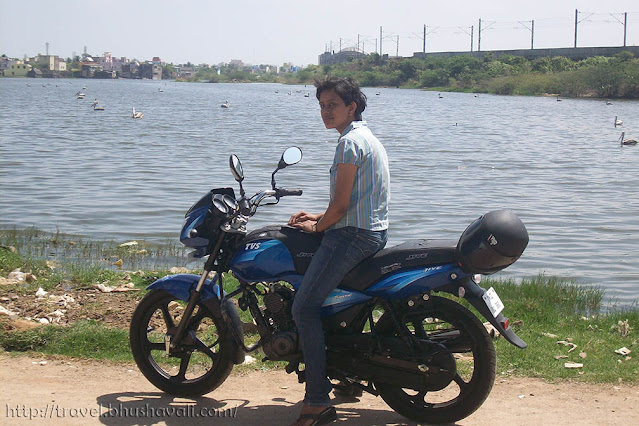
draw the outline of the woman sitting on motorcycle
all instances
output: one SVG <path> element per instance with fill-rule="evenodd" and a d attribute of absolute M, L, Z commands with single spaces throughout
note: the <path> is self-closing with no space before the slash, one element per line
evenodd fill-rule
<path fill-rule="evenodd" d="M 315 83 L 322 119 L 327 129 L 336 129 L 340 134 L 330 174 L 330 201 L 325 213 L 311 214 L 303 211 L 292 215 L 289 221 L 290 225 L 308 232 L 325 232 L 321 244 L 315 254 L 294 300 L 293 315 L 301 340 L 305 366 L 306 391 L 300 416 L 295 425 L 311 425 L 328 423 L 336 420 L 336 413 L 329 396 L 332 386 L 326 374 L 326 358 L 324 336 L 320 315 L 320 308 L 325 299 L 338 285 L 349 271 L 360 262 L 383 248 L 387 240 L 388 218 L 388 207 L 390 196 L 390 177 L 387 155 L 383 146 L 368 128 L 361 115 L 366 106 L 366 97 L 353 79 L 332 77 Z"/>

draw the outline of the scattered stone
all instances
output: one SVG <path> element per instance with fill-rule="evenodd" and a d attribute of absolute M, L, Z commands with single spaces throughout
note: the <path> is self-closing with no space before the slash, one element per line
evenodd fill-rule
<path fill-rule="evenodd" d="M 615 354 L 616 353 L 620 355 L 625 356 L 629 355 L 632 351 L 625 347 L 622 347 L 622 348 L 615 350 Z"/>
<path fill-rule="evenodd" d="M 581 358 L 585 359 L 587 356 L 588 355 L 584 352 L 580 352 L 579 355 Z"/>
<path fill-rule="evenodd" d="M 49 293 L 41 288 L 43 287 L 39 287 L 35 294 L 35 296 L 38 298 L 42 298 L 46 296 Z"/>
<path fill-rule="evenodd" d="M 104 293 L 108 293 L 113 292 L 114 288 L 114 287 L 103 285 L 105 284 L 100 283 L 96 285 L 95 286 L 95 287 Z"/>
<path fill-rule="evenodd" d="M 66 295 L 49 295 L 49 299 L 60 306 L 65 307 L 72 303 L 75 303 L 75 299 L 73 297 Z"/>
<path fill-rule="evenodd" d="M 138 244 L 138 242 L 136 241 L 131 241 L 129 242 L 123 243 L 118 246 L 121 247 L 128 247 L 137 246 Z"/>
<path fill-rule="evenodd" d="M 520 399 L 524 399 L 526 396 L 522 394 L 521 396 L 520 394 L 518 398 Z"/>
<path fill-rule="evenodd" d="M 41 318 L 37 320 L 39 321 L 38 322 L 42 324 L 46 324 L 45 325 L 50 323 L 50 321 L 46 318 Z"/>
<path fill-rule="evenodd" d="M 187 268 L 183 267 L 173 267 L 168 271 L 172 274 L 178 274 L 185 273 L 189 273 L 189 271 Z"/>
<path fill-rule="evenodd" d="M 578 346 L 570 341 L 568 341 L 572 339 L 568 339 L 559 341 L 555 342 L 558 344 L 562 344 L 565 346 L 570 346 L 570 348 L 568 351 L 569 353 L 576 349 L 577 347 Z"/>
<path fill-rule="evenodd" d="M 620 333 L 621 337 L 627 337 L 633 329 L 629 324 L 629 322 L 627 318 L 624 322 L 620 320 L 616 325 L 611 326 L 611 331 L 615 331 L 619 333 Z"/>
<path fill-rule="evenodd" d="M 576 369 L 583 368 L 583 364 L 582 363 L 578 363 L 566 362 L 564 365 L 565 368 L 570 369 Z"/>
<path fill-rule="evenodd" d="M 133 271 L 133 275 L 143 277 L 145 276 L 145 272 L 141 270 L 139 270 L 134 272 Z"/>
<path fill-rule="evenodd" d="M 558 356 L 553 357 L 557 360 L 563 359 L 567 359 L 569 357 L 566 355 L 556 355 Z"/>
<path fill-rule="evenodd" d="M 25 279 L 26 274 L 20 271 L 20 269 L 16 269 L 14 270 L 8 274 L 7 279 L 11 281 L 11 280 L 21 282 L 19 281 L 24 281 Z"/>
<path fill-rule="evenodd" d="M 551 338 L 557 338 L 558 336 L 554 334 L 545 332 L 542 332 L 542 336 L 543 336 Z"/>
<path fill-rule="evenodd" d="M 65 316 L 66 310 L 56 310 L 50 314 L 46 315 L 46 319 L 48 319 L 50 323 L 59 323 L 61 319 Z"/>
<path fill-rule="evenodd" d="M 0 305 L 0 314 L 5 315 L 11 317 L 16 315 L 18 314 Z"/>
<path fill-rule="evenodd" d="M 251 364 L 256 362 L 256 359 L 249 355 L 246 355 L 245 357 L 244 364 Z"/>

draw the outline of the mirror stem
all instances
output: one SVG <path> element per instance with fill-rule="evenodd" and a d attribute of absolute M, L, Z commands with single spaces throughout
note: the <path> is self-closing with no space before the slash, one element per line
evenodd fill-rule
<path fill-rule="evenodd" d="M 276 172 L 277 174 L 278 169 L 277 169 L 272 173 L 271 186 L 272 184 L 272 189 L 274 190 L 276 189 L 275 176 Z"/>

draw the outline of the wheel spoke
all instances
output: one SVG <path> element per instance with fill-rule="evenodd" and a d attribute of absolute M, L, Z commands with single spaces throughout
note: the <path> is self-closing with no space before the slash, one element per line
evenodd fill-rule
<path fill-rule="evenodd" d="M 175 325 L 168 308 L 168 304 L 164 304 L 166 305 L 162 305 L 161 309 L 164 321 L 167 327 L 167 330 L 172 328 L 176 326 Z"/>
<path fill-rule="evenodd" d="M 148 342 L 149 348 L 152 352 L 153 350 L 160 351 L 165 351 L 166 349 L 165 344 L 163 343 L 156 343 Z"/>
<path fill-rule="evenodd" d="M 188 368 L 191 357 L 191 353 L 190 352 L 186 352 L 179 358 L 181 358 L 179 371 L 177 375 L 172 377 L 178 380 L 181 382 L 185 380 L 186 380 L 186 372 Z"/>
<path fill-rule="evenodd" d="M 458 374 L 457 372 L 453 380 L 459 386 L 460 390 L 460 395 L 466 392 L 466 391 L 469 387 L 471 381 L 467 382 Z"/>
<path fill-rule="evenodd" d="M 218 356 L 219 355 L 212 351 L 210 347 L 206 345 L 203 341 L 196 337 L 195 342 L 195 347 L 200 351 L 208 356 L 213 362 L 217 361 Z M 213 346 L 215 345 L 211 345 L 211 347 Z M 217 344 L 217 339 L 216 342 Z"/>
<path fill-rule="evenodd" d="M 412 402 L 418 406 L 423 406 L 429 403 L 426 403 L 425 398 L 428 391 L 420 391 L 415 395 L 414 395 L 409 398 Z"/>

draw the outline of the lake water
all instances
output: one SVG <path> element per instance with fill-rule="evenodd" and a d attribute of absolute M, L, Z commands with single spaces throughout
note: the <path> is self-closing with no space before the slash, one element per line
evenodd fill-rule
<path fill-rule="evenodd" d="M 246 176 L 245 189 L 251 194 L 267 187 L 282 150 L 293 144 L 303 148 L 303 162 L 278 173 L 278 186 L 303 188 L 304 196 L 284 198 L 279 205 L 261 209 L 250 224 L 250 229 L 270 223 L 281 223 L 299 209 L 320 213 L 328 202 L 328 174 L 338 133 L 324 129 L 312 87 L 268 84 L 212 84 L 139 81 L 0 79 L 0 227 L 28 227 L 124 242 L 133 239 L 161 240 L 178 237 L 186 209 L 211 188 L 236 185 L 228 169 L 228 156 L 234 152 L 242 160 Z M 605 287 L 608 295 L 625 304 L 639 297 L 639 146 L 621 147 L 618 140 L 623 128 L 627 137 L 639 138 L 639 102 L 614 100 L 610 106 L 600 100 L 480 95 L 430 92 L 414 90 L 365 88 L 369 104 L 363 116 L 389 152 L 392 186 L 390 246 L 412 238 L 456 239 L 470 222 L 489 210 L 507 208 L 514 210 L 527 226 L 531 242 L 521 259 L 499 276 L 555 275 Z M 142 120 L 131 119 L 132 106 L 145 114 Z M 95 112 L 89 107 L 96 97 L 105 110 Z M 622 127 L 614 128 L 614 116 L 625 121 Z M 80 89 L 87 95 L 82 101 L 74 96 Z M 231 104 L 229 110 L 219 107 L 227 99 Z"/>

